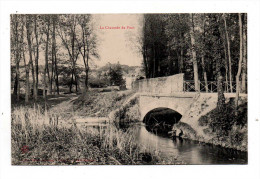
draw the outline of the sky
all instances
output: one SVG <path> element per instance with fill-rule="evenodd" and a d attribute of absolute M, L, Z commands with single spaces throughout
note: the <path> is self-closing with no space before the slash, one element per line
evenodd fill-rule
<path fill-rule="evenodd" d="M 94 25 L 94 29 L 96 33 L 99 40 L 99 44 L 98 49 L 100 57 L 99 61 L 95 61 L 95 65 L 102 66 L 109 62 L 112 63 L 117 63 L 119 60 L 119 63 L 131 66 L 140 66 L 142 61 L 142 57 L 140 52 L 138 52 L 138 46 L 137 39 L 140 35 L 140 31 L 141 27 L 140 22 L 143 15 L 137 14 L 94 14 L 93 17 Z M 106 29 L 111 27 L 112 28 L 117 27 L 117 29 Z M 124 25 L 125 29 L 121 27 Z"/>

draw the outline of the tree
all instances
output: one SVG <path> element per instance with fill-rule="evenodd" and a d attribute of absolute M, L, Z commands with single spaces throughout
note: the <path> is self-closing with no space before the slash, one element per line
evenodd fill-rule
<path fill-rule="evenodd" d="M 36 82 L 35 86 L 36 84 L 35 88 L 36 90 L 35 94 L 37 100 L 38 90 L 39 74 L 38 62 L 39 58 L 39 44 L 38 33 L 39 33 L 37 29 L 38 29 L 37 22 L 37 15 L 34 15 L 34 32 L 36 43 L 36 49 L 35 62 L 35 66 L 36 78 Z"/>
<path fill-rule="evenodd" d="M 225 78 L 227 86 L 226 91 L 234 92 L 232 80 L 236 79 L 238 97 L 240 92 L 245 93 L 247 85 L 247 24 L 246 14 L 145 14 L 143 17 L 143 26 L 139 41 L 138 47 L 143 59 L 143 68 L 146 78 L 152 78 L 172 75 L 180 73 L 184 73 L 185 80 L 195 80 L 195 90 L 199 92 L 199 79 L 204 79 L 205 83 L 206 92 L 209 91 L 207 81 L 213 81 L 213 85 L 217 79 L 217 85 L 219 96 L 219 103 L 224 104 L 224 100 L 223 79 Z M 59 95 L 60 89 L 60 85 L 68 86 L 70 93 L 75 86 L 77 92 L 80 87 L 79 82 L 84 80 L 84 92 L 87 91 L 90 82 L 90 64 L 98 58 L 98 40 L 92 25 L 93 21 L 90 15 L 11 15 L 11 62 L 13 93 L 18 102 L 20 95 L 20 89 L 26 88 L 26 102 L 29 102 L 30 90 L 33 86 L 33 100 L 37 100 L 38 87 L 43 85 L 45 91 L 48 86 L 48 95 L 56 91 Z M 124 83 L 122 75 L 122 68 L 111 65 L 110 74 L 105 73 L 105 78 L 100 80 L 99 84 L 106 85 L 105 81 L 109 75 L 111 84 L 116 85 L 120 85 Z M 44 72 L 41 68 L 40 60 L 44 60 Z M 77 60 L 82 58 L 82 68 Z M 91 84 L 95 86 L 94 82 L 92 77 Z M 24 80 L 27 85 L 22 85 Z M 40 54 L 44 54 L 43 59 Z M 213 91 L 217 89 L 213 86 Z M 43 80 L 40 79 L 42 74 Z"/>
<path fill-rule="evenodd" d="M 123 78 L 123 74 L 122 69 L 120 64 L 118 63 L 116 66 L 112 67 L 110 65 L 109 73 L 108 73 L 109 75 L 110 85 L 114 85 L 119 86 L 125 85 L 125 80 Z"/>
<path fill-rule="evenodd" d="M 225 61 L 225 82 L 226 80 L 225 84 L 226 83 L 225 87 L 226 85 L 226 91 L 229 92 L 229 88 L 228 84 L 229 86 L 228 75 L 229 68 L 228 65 L 227 48 L 226 41 L 225 32 L 223 32 L 223 28 L 221 25 L 220 28 L 221 38 L 223 39 L 222 42 L 224 51 Z"/>
<path fill-rule="evenodd" d="M 21 55 L 23 59 L 24 63 L 24 66 L 26 74 L 26 85 L 25 89 L 26 87 L 25 93 L 26 91 L 25 96 L 25 103 L 28 103 L 29 102 L 30 90 L 29 74 L 30 68 L 30 62 L 26 63 L 25 51 L 24 34 L 24 27 L 26 22 L 25 17 L 24 15 L 21 15 L 21 44 L 22 42 L 21 49 L 21 53 L 22 53 Z"/>
<path fill-rule="evenodd" d="M 221 113 L 224 111 L 225 103 L 225 98 L 223 88 L 223 74 L 225 70 L 223 63 L 222 56 L 222 41 L 220 32 L 219 21 L 219 15 L 215 14 L 216 15 L 212 15 L 213 36 L 215 43 L 213 50 L 214 56 L 216 63 L 217 82 L 217 86 L 218 98 L 217 107 L 220 113 Z"/>
<path fill-rule="evenodd" d="M 54 69 L 53 67 L 51 68 L 56 70 L 55 71 L 55 75 L 56 89 L 58 95 L 59 93 L 59 87 L 58 72 L 57 59 L 57 55 L 56 40 L 56 23 L 58 18 L 57 15 L 53 15 L 51 16 L 52 18 L 52 61 L 54 62 Z"/>
<path fill-rule="evenodd" d="M 247 70 L 247 18 L 246 20 L 247 16 L 246 14 L 243 14 L 243 22 L 245 22 L 241 25 L 243 25 L 243 53 L 242 70 L 242 81 L 241 92 L 243 93 L 247 92 L 246 86 Z"/>
<path fill-rule="evenodd" d="M 194 29 L 193 14 L 190 14 L 190 31 L 191 47 L 192 55 L 193 67 L 194 77 L 195 89 L 196 91 L 200 91 L 199 83 L 198 72 L 198 66 L 196 56 L 195 41 L 194 33 Z"/>
<path fill-rule="evenodd" d="M 45 20 L 47 28 L 45 30 L 46 39 L 45 44 L 45 61 L 44 74 L 43 78 L 44 76 L 44 93 L 45 105 L 46 103 L 46 99 L 47 97 L 45 92 L 46 90 L 46 73 L 48 73 L 48 77 L 49 77 L 48 59 L 48 53 L 49 39 L 50 23 L 50 19 L 48 15 L 46 15 L 45 18 Z M 50 83 L 49 84 L 49 89 L 48 93 L 52 93 L 51 92 L 50 89 L 51 91 Z M 50 78 L 48 78 L 48 82 L 49 81 L 50 81 Z"/>
<path fill-rule="evenodd" d="M 83 62 L 84 62 L 85 72 L 85 88 L 84 92 L 86 92 L 88 89 L 88 82 L 89 64 L 89 60 L 93 57 L 94 57 L 98 58 L 97 47 L 96 48 L 97 42 L 97 40 L 95 34 L 93 34 L 93 31 L 90 23 L 91 17 L 90 15 L 79 15 L 78 17 L 81 30 L 81 34 L 80 39 L 82 40 L 77 40 L 79 45 L 79 51 L 82 56 Z"/>
<path fill-rule="evenodd" d="M 76 30 L 77 22 L 76 15 L 61 15 L 60 17 L 59 24 L 59 28 L 57 31 L 60 37 L 65 48 L 66 48 L 70 58 L 72 68 L 71 77 L 71 83 L 69 91 L 72 92 L 73 78 L 73 76 L 75 76 L 76 86 L 76 92 L 77 90 L 77 83 L 76 66 L 76 62 L 78 57 L 79 51 L 77 47 L 78 44 L 76 44 Z"/>
<path fill-rule="evenodd" d="M 239 56 L 238 71 L 236 77 L 236 92 L 235 105 L 237 109 L 238 106 L 238 101 L 240 90 L 240 77 L 242 68 L 243 54 L 243 33 L 242 31 L 243 27 L 241 17 L 241 13 L 238 14 L 239 20 L 239 29 L 240 45 L 240 51 Z"/>
<path fill-rule="evenodd" d="M 21 52 L 22 52 L 21 48 L 22 48 L 23 35 L 20 34 L 24 33 L 20 31 L 22 31 L 22 16 L 15 15 L 11 15 L 11 53 L 13 54 L 15 61 L 15 75 L 14 90 L 14 94 L 17 100 L 18 101 L 19 101 L 20 95 L 20 81 L 19 83 L 20 75 L 20 62 L 22 57 Z"/>
<path fill-rule="evenodd" d="M 142 48 L 143 62 L 144 68 L 146 72 L 146 76 L 149 78 L 153 78 L 157 77 L 162 76 L 163 73 L 164 63 L 167 57 L 166 52 L 167 38 L 165 32 L 165 26 L 166 24 L 163 18 L 163 15 L 151 14 L 146 14 L 144 15 L 143 26 L 143 35 L 141 40 L 140 41 L 142 44 Z"/>
<path fill-rule="evenodd" d="M 206 49 L 205 44 L 206 46 L 205 41 L 206 36 L 205 33 L 205 20 L 206 22 L 205 14 L 203 14 L 203 20 L 201 21 L 203 21 L 202 25 L 203 23 L 202 27 L 203 31 L 202 40 L 202 50 L 201 54 L 202 52 L 201 57 L 202 55 L 201 60 L 201 61 L 203 72 L 203 77 L 205 81 L 205 88 L 207 93 L 208 91 L 208 85 L 207 74 L 205 66 L 205 53 Z"/>
<path fill-rule="evenodd" d="M 31 28 L 32 21 L 31 16 L 33 15 L 26 15 L 26 23 L 27 39 L 28 44 L 29 56 L 30 62 L 29 62 L 31 66 L 32 77 L 33 81 L 33 97 L 36 102 L 37 99 L 37 93 L 35 79 L 34 68 L 32 56 L 32 38 L 31 40 L 32 36 L 32 26 Z"/>
<path fill-rule="evenodd" d="M 229 35 L 227 27 L 226 19 L 226 15 L 224 14 L 222 15 L 224 22 L 225 29 L 227 44 L 228 51 L 229 67 L 229 72 L 230 88 L 232 94 L 233 92 L 232 77 L 232 62 L 231 57 L 230 42 Z"/>
<path fill-rule="evenodd" d="M 186 69 L 185 69 L 188 65 L 185 64 L 185 62 L 189 63 L 187 58 L 186 60 L 185 58 L 186 54 L 190 45 L 190 41 L 188 37 L 190 28 L 189 25 L 189 15 L 187 14 L 168 14 L 164 16 L 164 20 L 166 21 L 165 31 L 167 38 L 167 58 L 166 63 L 169 68 L 167 70 L 169 74 L 170 75 L 178 73 L 182 73 L 186 72 Z M 186 77 L 190 75 L 185 75 Z M 164 72 L 165 68 L 163 68 Z"/>

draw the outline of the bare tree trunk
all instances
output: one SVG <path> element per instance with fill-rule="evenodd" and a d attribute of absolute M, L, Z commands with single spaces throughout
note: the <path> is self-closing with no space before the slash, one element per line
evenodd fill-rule
<path fill-rule="evenodd" d="M 71 38 L 72 51 L 71 49 L 72 53 L 72 59 L 71 57 L 72 61 L 72 65 L 73 67 L 72 71 L 71 86 L 70 90 L 72 89 L 73 83 L 73 72 L 75 77 L 75 83 L 76 81 L 76 76 L 75 61 L 75 50 L 74 52 L 75 44 L 75 32 L 74 34 L 75 30 L 75 26 L 72 34 L 71 32 L 72 37 Z M 77 90 L 77 85 L 76 87 L 76 92 Z"/>
<path fill-rule="evenodd" d="M 225 81 L 226 85 L 225 83 L 226 91 L 227 92 L 229 92 L 228 81 L 228 65 L 227 52 L 225 43 L 223 40 L 223 47 L 224 45 L 223 49 L 224 48 L 225 62 L 225 70 L 226 68 L 225 73 L 225 79 L 226 83 Z"/>
<path fill-rule="evenodd" d="M 36 42 L 36 55 L 35 59 L 36 79 L 36 99 L 38 95 L 38 85 L 39 79 L 38 81 L 39 71 L 38 65 L 39 53 L 39 43 L 38 39 L 37 24 L 37 15 L 34 15 L 34 30 Z"/>
<path fill-rule="evenodd" d="M 76 94 L 78 91 L 78 87 L 77 78 L 76 74 L 74 75 L 75 81 L 75 88 L 76 92 L 75 90 Z"/>
<path fill-rule="evenodd" d="M 15 80 L 14 91 L 16 98 L 17 101 L 21 100 L 20 99 L 20 81 L 19 80 L 20 76 L 19 61 L 16 65 L 16 75 Z"/>
<path fill-rule="evenodd" d="M 203 76 L 203 77 L 205 81 L 205 87 L 207 94 L 208 92 L 208 84 L 207 77 L 207 73 L 205 69 L 205 64 L 204 60 L 205 56 L 203 54 L 201 61 L 202 59 Z"/>
<path fill-rule="evenodd" d="M 32 52 L 31 37 L 30 20 L 31 20 L 30 15 L 28 15 L 26 21 L 27 37 L 28 44 L 29 54 L 31 68 L 33 83 L 33 97 L 35 102 L 37 100 L 36 87 L 35 80 L 34 67 L 32 57 Z"/>
<path fill-rule="evenodd" d="M 84 87 L 85 85 L 85 92 L 89 91 L 88 90 L 88 74 L 89 70 L 88 61 L 88 56 L 87 58 L 87 62 L 85 61 L 85 57 L 84 55 L 83 60 L 84 58 L 85 70 L 85 80 L 84 85 L 85 83 Z M 84 54 L 85 55 L 85 52 Z"/>
<path fill-rule="evenodd" d="M 227 43 L 228 51 L 229 67 L 229 75 L 230 85 L 231 93 L 233 93 L 232 77 L 232 62 L 231 58 L 230 45 L 229 32 L 228 34 L 226 19 L 224 14 L 223 13 L 223 17 L 225 29 Z"/>
<path fill-rule="evenodd" d="M 86 89 L 84 90 L 88 91 L 88 71 L 90 70 L 86 69 L 85 72 L 86 75 L 85 80 L 85 87 Z"/>
<path fill-rule="evenodd" d="M 89 75 L 88 77 L 89 67 L 89 49 L 87 46 L 87 60 L 85 70 L 86 75 L 85 80 L 86 92 L 88 89 L 88 79 Z"/>
<path fill-rule="evenodd" d="M 48 94 L 50 94 L 51 96 L 52 92 L 52 76 L 50 75 L 49 68 L 49 64 L 47 69 L 48 83 Z"/>
<path fill-rule="evenodd" d="M 47 27 L 46 38 L 47 36 L 46 45 L 46 49 L 45 54 L 46 52 L 45 59 L 45 65 L 46 71 L 48 78 L 48 94 L 51 95 L 52 93 L 52 76 L 50 76 L 49 68 L 48 59 L 48 50 L 49 40 L 50 24 L 50 17 L 48 14 L 46 17 L 47 23 Z"/>
<path fill-rule="evenodd" d="M 47 98 L 46 94 L 47 96 L 46 91 L 46 65 L 45 65 L 43 77 L 44 81 L 43 88 L 44 86 L 43 92 L 43 96 L 46 102 L 46 96 Z M 45 58 L 46 58 L 46 57 L 45 56 Z"/>
<path fill-rule="evenodd" d="M 242 91 L 240 92 L 245 93 L 247 92 L 246 82 L 247 68 L 247 42 L 246 27 L 246 23 L 243 27 L 243 60 L 242 64 L 243 62 L 242 69 L 242 88 L 241 86 Z M 243 15 L 244 19 L 244 23 L 246 20 L 246 14 Z"/>
<path fill-rule="evenodd" d="M 205 55 L 205 15 L 203 15 L 203 46 L 204 46 L 203 50 L 202 59 L 201 58 L 202 62 L 203 75 L 205 82 L 205 87 L 207 94 L 208 92 L 208 88 L 207 73 L 205 67 L 205 59 L 204 61 Z"/>
<path fill-rule="evenodd" d="M 19 101 L 19 95 L 20 97 L 19 90 L 19 81 L 20 75 L 19 68 L 20 58 L 19 60 L 20 55 L 18 35 L 18 27 L 19 23 L 18 20 L 17 15 L 14 15 L 14 20 L 15 28 L 14 32 L 15 40 L 15 57 L 16 69 L 16 73 L 14 87 L 14 94 L 15 96 L 17 101 Z"/>
<path fill-rule="evenodd" d="M 52 59 L 51 68 L 51 73 L 50 80 L 49 85 L 50 83 L 50 90 L 52 95 L 53 93 L 53 85 L 54 71 L 54 59 L 52 55 L 51 61 Z"/>
<path fill-rule="evenodd" d="M 45 106 L 46 108 L 46 104 L 47 98 L 45 91 L 46 91 L 46 74 L 48 71 L 48 53 L 49 37 L 50 21 L 51 20 L 47 19 L 47 25 L 46 38 L 45 53 L 45 61 L 44 76 L 44 92 Z M 48 91 L 48 94 L 50 94 L 50 91 Z"/>
<path fill-rule="evenodd" d="M 225 65 L 224 63 L 225 67 L 225 86 L 224 84 L 225 88 L 225 91 L 228 92 L 229 92 L 229 88 L 228 75 L 228 70 L 229 72 L 228 65 L 228 61 L 227 52 L 226 41 L 228 40 L 226 40 L 225 29 L 224 30 L 223 32 L 223 30 L 220 26 L 219 29 L 221 36 L 223 40 L 222 41 L 224 51 L 225 61 Z"/>
<path fill-rule="evenodd" d="M 72 69 L 71 78 L 70 86 L 69 90 L 70 88 L 70 93 L 72 93 L 72 89 L 73 81 L 74 69 Z"/>
<path fill-rule="evenodd" d="M 16 59 L 19 61 L 16 61 L 16 73 L 14 87 L 14 95 L 16 96 L 16 100 L 19 101 L 20 99 L 20 80 L 19 82 L 20 74 L 20 69 L 19 65 L 21 57 L 21 56 L 20 54 L 18 58 L 20 59 Z"/>
<path fill-rule="evenodd" d="M 50 90 L 52 95 L 53 91 L 53 86 L 54 72 L 55 65 L 54 62 L 54 53 L 53 44 L 52 43 L 52 48 L 51 52 L 52 50 L 51 55 L 51 74 L 49 84 Z M 51 42 L 53 43 L 53 41 Z M 55 91 L 54 92 L 55 94 Z"/>
<path fill-rule="evenodd" d="M 21 43 L 21 48 L 20 46 L 21 52 L 21 58 L 23 58 L 25 70 L 26 70 L 26 88 L 25 93 L 26 91 L 25 96 L 25 103 L 28 103 L 29 101 L 30 91 L 29 76 L 29 72 L 30 68 L 28 63 L 28 65 L 26 65 L 25 53 L 24 51 L 24 47 Z M 21 35 L 21 42 L 23 42 L 24 36 L 24 22 L 22 22 Z"/>
<path fill-rule="evenodd" d="M 29 101 L 30 91 L 29 76 L 29 63 L 26 68 L 26 91 L 25 102 L 28 103 Z"/>
<path fill-rule="evenodd" d="M 29 101 L 30 91 L 29 76 L 29 69 L 30 71 L 29 63 L 27 66 L 26 63 L 25 55 L 24 51 L 24 47 L 22 47 L 23 55 L 24 64 L 26 72 L 26 90 L 25 99 L 25 103 L 28 103 Z M 22 30 L 23 32 L 23 27 Z"/>
<path fill-rule="evenodd" d="M 180 65 L 179 63 L 180 69 L 180 73 L 183 73 L 183 65 L 184 61 L 183 58 L 184 60 L 183 55 L 183 47 L 181 47 L 181 48 L 180 52 L 181 50 L 180 57 Z"/>
<path fill-rule="evenodd" d="M 243 40 L 242 29 L 242 25 L 241 14 L 239 13 L 239 28 L 240 44 L 240 54 L 238 67 L 238 71 L 236 77 L 236 92 L 235 105 L 237 109 L 238 106 L 238 102 L 240 90 L 240 78 L 242 66 L 243 54 Z"/>
<path fill-rule="evenodd" d="M 193 14 L 190 14 L 190 36 L 191 40 L 192 52 L 193 65 L 194 75 L 195 91 L 199 92 L 200 90 L 199 83 L 198 72 L 198 68 L 196 56 L 195 43 L 194 33 L 194 29 Z"/>
<path fill-rule="evenodd" d="M 80 90 L 80 81 L 78 76 L 75 76 L 76 86 L 76 92 L 79 92 Z"/>
<path fill-rule="evenodd" d="M 57 16 L 53 15 L 53 28 L 52 41 L 53 45 L 52 43 L 53 52 L 55 68 L 55 77 L 56 87 L 57 93 L 59 96 L 59 88 L 58 73 L 57 61 L 56 48 L 56 34 L 55 36 L 56 32 L 56 17 Z"/>
<path fill-rule="evenodd" d="M 220 21 L 219 21 L 220 16 L 217 14 L 213 16 L 215 20 L 213 23 L 214 28 L 213 33 L 215 41 L 214 53 L 216 62 L 217 81 L 217 91 L 218 95 L 217 108 L 219 113 L 223 113 L 225 106 L 225 99 L 223 87 L 223 62 L 221 54 L 221 45 L 222 47 L 221 40 L 221 31 L 219 25 L 218 25 Z"/>

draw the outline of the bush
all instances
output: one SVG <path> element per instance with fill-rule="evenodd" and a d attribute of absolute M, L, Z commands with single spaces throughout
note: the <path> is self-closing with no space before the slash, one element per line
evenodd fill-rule
<path fill-rule="evenodd" d="M 200 126 L 207 126 L 209 124 L 209 120 L 208 120 L 207 116 L 201 116 L 199 120 L 198 121 Z"/>
<path fill-rule="evenodd" d="M 202 126 L 207 126 L 207 125 L 215 132 L 220 136 L 223 135 L 227 136 L 230 132 L 233 126 L 236 125 L 241 125 L 242 127 L 246 125 L 247 123 L 247 102 L 243 103 L 242 104 L 238 106 L 237 113 L 234 105 L 234 101 L 230 99 L 230 102 L 224 106 L 223 110 L 221 111 L 220 112 L 218 108 L 216 108 L 206 115 L 201 117 L 199 120 L 199 125 Z"/>

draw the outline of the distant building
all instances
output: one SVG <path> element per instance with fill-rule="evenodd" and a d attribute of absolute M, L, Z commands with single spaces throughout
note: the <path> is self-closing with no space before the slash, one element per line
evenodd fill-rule
<path fill-rule="evenodd" d="M 131 77 L 133 76 L 129 77 L 125 77 L 126 87 L 128 89 L 132 89 L 132 84 L 135 79 L 135 77 Z"/>

